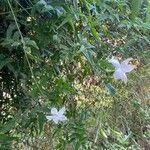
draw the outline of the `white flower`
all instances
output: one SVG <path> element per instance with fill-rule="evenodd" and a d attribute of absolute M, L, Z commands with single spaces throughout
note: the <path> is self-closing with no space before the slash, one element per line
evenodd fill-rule
<path fill-rule="evenodd" d="M 133 58 L 129 58 L 120 63 L 119 62 L 116 58 L 112 57 L 114 58 L 112 58 L 109 60 L 108 60 L 116 69 L 113 75 L 113 76 L 115 79 L 119 79 L 123 81 L 125 82 L 123 83 L 127 83 L 127 79 L 128 81 L 126 74 L 126 73 L 130 72 L 137 67 L 134 65 L 129 64 L 129 61 L 133 60 L 131 59 Z"/>
<path fill-rule="evenodd" d="M 53 120 L 57 125 L 59 121 L 66 121 L 67 119 L 68 118 L 64 115 L 65 109 L 65 107 L 61 108 L 59 111 L 55 108 L 52 108 L 51 111 L 51 115 L 50 116 L 46 116 L 46 117 L 49 121 L 52 120 Z"/>

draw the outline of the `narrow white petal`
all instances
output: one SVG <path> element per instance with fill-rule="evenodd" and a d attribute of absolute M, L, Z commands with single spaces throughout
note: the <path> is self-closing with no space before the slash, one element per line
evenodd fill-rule
<path fill-rule="evenodd" d="M 133 58 L 129 58 L 125 60 L 120 64 L 124 64 L 128 65 L 131 60 L 133 60 Z"/>
<path fill-rule="evenodd" d="M 66 121 L 67 119 L 66 115 L 65 117 L 64 115 L 62 118 L 62 121 Z"/>
<path fill-rule="evenodd" d="M 55 116 L 53 119 L 54 123 L 58 124 L 59 121 L 57 117 L 56 119 Z"/>
<path fill-rule="evenodd" d="M 131 59 L 133 58 L 129 58 L 125 60 L 121 63 L 121 68 L 124 73 L 130 72 L 134 69 L 137 67 L 134 65 L 129 64 L 129 61 L 133 60 Z"/>
<path fill-rule="evenodd" d="M 51 111 L 52 116 L 53 115 L 58 113 L 57 109 L 56 108 L 52 108 Z"/>
<path fill-rule="evenodd" d="M 66 121 L 67 119 L 68 118 L 64 115 L 63 115 L 59 117 L 59 120 L 62 121 Z"/>
<path fill-rule="evenodd" d="M 124 81 L 125 85 L 126 84 L 128 80 L 126 74 L 124 74 L 121 80 Z"/>
<path fill-rule="evenodd" d="M 124 73 L 126 73 L 130 72 L 137 67 L 133 65 L 121 65 L 121 68 Z"/>
<path fill-rule="evenodd" d="M 117 69 L 114 73 L 113 75 L 115 79 L 119 79 L 123 81 L 125 82 L 123 83 L 127 83 L 127 77 L 125 73 L 120 69 Z"/>
<path fill-rule="evenodd" d="M 107 61 L 112 64 L 115 68 L 120 68 L 120 64 L 118 60 L 116 58 L 112 58 L 109 60 Z"/>
<path fill-rule="evenodd" d="M 63 107 L 59 110 L 58 114 L 60 115 L 63 115 L 65 111 L 65 107 Z"/>
<path fill-rule="evenodd" d="M 53 116 L 46 116 L 47 120 L 49 120 L 49 121 L 53 119 Z"/>

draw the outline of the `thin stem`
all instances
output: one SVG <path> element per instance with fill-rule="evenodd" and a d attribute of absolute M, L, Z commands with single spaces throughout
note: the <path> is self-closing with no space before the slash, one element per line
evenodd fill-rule
<path fill-rule="evenodd" d="M 23 49 L 25 56 L 26 59 L 31 73 L 32 77 L 35 82 L 35 83 L 41 94 L 45 97 L 38 84 L 35 78 L 32 68 L 27 55 L 26 50 L 26 46 L 23 36 L 21 32 L 17 21 L 12 7 L 9 0 L 7 0 L 9 6 L 13 16 L 15 22 L 19 33 L 21 38 L 21 41 L 23 45 Z"/>
<path fill-rule="evenodd" d="M 31 14 L 25 9 L 27 8 L 25 8 L 16 0 L 14 1 L 25 11 L 27 11 L 25 12 L 29 15 Z"/>
<path fill-rule="evenodd" d="M 6 15 L 10 13 L 12 13 L 12 11 L 7 11 L 9 12 L 4 12 L 0 13 L 0 15 Z M 20 12 L 24 9 L 22 9 L 20 10 L 14 11 L 15 13 Z M 28 8 L 25 9 L 27 10 L 32 9 L 32 7 L 28 7 Z"/>

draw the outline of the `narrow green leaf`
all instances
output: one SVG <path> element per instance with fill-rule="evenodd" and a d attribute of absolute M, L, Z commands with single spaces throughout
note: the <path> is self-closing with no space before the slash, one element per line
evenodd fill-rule
<path fill-rule="evenodd" d="M 28 38 L 24 38 L 25 43 L 27 46 L 31 46 L 35 48 L 35 49 L 39 49 L 35 41 L 32 40 Z"/>
<path fill-rule="evenodd" d="M 5 124 L 3 125 L 2 126 L 0 129 L 1 132 L 4 133 L 8 132 L 14 128 L 15 126 L 15 118 L 14 118 L 10 120 Z"/>
<path fill-rule="evenodd" d="M 0 70 L 9 63 L 13 61 L 9 58 L 5 58 L 4 60 L 0 60 Z"/>
<path fill-rule="evenodd" d="M 131 5 L 131 19 L 134 20 L 135 20 L 136 16 L 137 18 L 139 14 L 141 8 L 142 0 L 132 0 Z"/>
<path fill-rule="evenodd" d="M 8 136 L 4 134 L 0 134 L 0 141 L 3 142 L 17 140 L 18 138 L 19 137 L 14 137 Z"/>
<path fill-rule="evenodd" d="M 149 23 L 150 23 L 150 1 L 146 2 L 148 3 L 146 10 L 146 22 Z"/>
<path fill-rule="evenodd" d="M 45 118 L 44 114 L 40 113 L 38 115 L 38 119 L 39 129 L 39 133 L 41 133 L 43 128 L 43 126 L 45 122 Z"/>
<path fill-rule="evenodd" d="M 101 133 L 103 137 L 107 139 L 107 136 L 104 130 L 102 129 L 100 129 L 100 133 Z"/>
<path fill-rule="evenodd" d="M 11 39 L 12 33 L 13 35 L 14 30 L 17 30 L 17 28 L 15 24 L 13 23 L 11 23 L 8 28 L 6 34 L 6 38 Z"/>
<path fill-rule="evenodd" d="M 114 87 L 109 83 L 105 85 L 107 90 L 111 96 L 114 96 L 116 93 L 116 91 Z"/>

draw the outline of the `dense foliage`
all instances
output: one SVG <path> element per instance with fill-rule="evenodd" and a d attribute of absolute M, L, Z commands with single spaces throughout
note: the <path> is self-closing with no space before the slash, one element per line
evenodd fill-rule
<path fill-rule="evenodd" d="M 149 110 L 150 106 L 150 86 L 150 73 L 150 54 L 149 50 L 150 44 L 150 2 L 147 0 L 49 0 L 1 0 L 0 5 L 0 105 L 0 145 L 2 149 L 22 149 L 57 150 L 97 150 L 101 149 L 120 150 L 140 150 L 141 148 L 150 149 L 149 141 L 150 135 L 150 114 Z M 138 68 L 128 75 L 128 82 L 125 86 L 123 82 L 114 80 L 112 75 L 114 71 L 113 67 L 107 60 L 115 55 L 120 61 L 130 57 L 134 58 L 132 62 Z M 45 116 L 49 113 L 52 107 L 61 108 L 66 106 L 66 116 L 68 119 L 65 123 L 56 124 L 52 121 L 48 122 Z"/>

